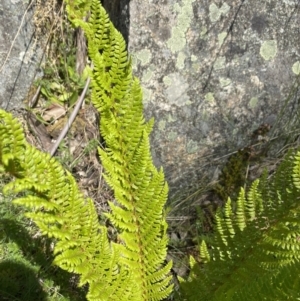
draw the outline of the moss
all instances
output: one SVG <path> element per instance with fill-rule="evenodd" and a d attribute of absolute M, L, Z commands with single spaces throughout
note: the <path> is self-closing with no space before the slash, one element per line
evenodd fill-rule
<path fill-rule="evenodd" d="M 266 137 L 272 127 L 268 124 L 264 123 L 259 126 L 256 130 L 252 132 L 251 143 L 246 147 L 237 151 L 236 153 L 230 156 L 219 177 L 219 182 L 214 186 L 212 190 L 222 201 L 226 202 L 229 196 L 230 197 L 235 200 L 241 187 L 248 183 L 246 178 L 248 166 L 254 163 L 259 161 L 263 158 L 266 157 L 268 148 L 264 145 L 258 152 L 252 145 L 259 143 L 263 143 L 261 137 Z"/>
<path fill-rule="evenodd" d="M 246 179 L 245 177 L 246 173 L 246 169 L 249 163 L 251 152 L 250 148 L 245 148 L 240 150 L 235 154 L 231 156 L 223 169 L 219 178 L 219 181 L 212 190 L 221 198 L 222 201 L 226 202 L 229 196 L 232 197 L 236 197 L 239 190 L 244 184 Z"/>

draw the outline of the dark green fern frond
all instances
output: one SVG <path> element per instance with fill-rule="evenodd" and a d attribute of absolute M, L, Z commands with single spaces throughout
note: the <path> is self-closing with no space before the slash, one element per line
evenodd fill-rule
<path fill-rule="evenodd" d="M 216 216 L 216 223 L 214 241 L 208 246 L 202 241 L 200 248 L 200 257 L 204 262 L 203 266 L 195 265 L 188 282 L 182 282 L 183 295 L 189 300 L 253 300 L 292 300 L 296 300 L 281 297 L 289 295 L 288 282 L 284 281 L 288 273 L 299 269 L 300 253 L 300 206 L 299 199 L 300 193 L 298 189 L 300 176 L 300 153 L 294 158 L 290 152 L 271 179 L 263 177 L 260 182 L 258 180 L 253 183 L 246 197 L 243 188 L 240 193 L 233 212 L 230 198 L 223 210 L 219 210 Z M 294 276 L 297 284 L 299 280 L 298 272 Z M 277 290 L 278 287 L 286 287 L 286 291 Z"/>

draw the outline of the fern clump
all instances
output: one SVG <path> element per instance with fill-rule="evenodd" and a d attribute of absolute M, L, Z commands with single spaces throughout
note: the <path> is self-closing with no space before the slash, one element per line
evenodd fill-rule
<path fill-rule="evenodd" d="M 114 192 L 115 199 L 109 202 L 111 211 L 105 214 L 118 231 L 118 244 L 108 240 L 106 227 L 99 224 L 97 214 L 92 200 L 83 196 L 71 174 L 63 169 L 55 159 L 37 150 L 26 142 L 21 126 L 9 113 L 0 109 L 0 172 L 14 175 L 14 180 L 4 186 L 3 192 L 17 194 L 14 203 L 28 208 L 27 216 L 35 222 L 43 234 L 53 238 L 54 246 L 55 264 L 65 270 L 79 275 L 79 286 L 88 285 L 88 300 L 100 301 L 113 300 L 162 300 L 168 297 L 172 290 L 170 271 L 172 263 L 165 263 L 167 252 L 167 226 L 164 209 L 168 191 L 163 172 L 154 167 L 150 152 L 149 137 L 154 121 L 146 122 L 143 117 L 142 92 L 138 81 L 132 74 L 131 60 L 128 56 L 124 39 L 114 27 L 99 0 L 66 0 L 68 16 L 74 26 L 82 27 L 87 38 L 88 52 L 93 65 L 89 70 L 92 89 L 92 101 L 100 115 L 100 132 L 106 143 L 105 149 L 98 149 L 105 172 L 105 179 Z M 296 155 L 290 152 L 270 180 L 266 175 L 254 182 L 248 192 L 241 190 L 233 208 L 230 197 L 223 209 L 219 209 L 215 217 L 215 229 L 213 237 L 201 243 L 200 250 L 201 265 L 191 258 L 191 272 L 188 280 L 181 282 L 180 300 L 223 300 L 299 300 L 300 242 L 300 207 L 299 203 L 300 175 L 300 151 Z"/>
<path fill-rule="evenodd" d="M 15 180 L 5 186 L 4 192 L 24 193 L 13 202 L 27 207 L 31 210 L 27 214 L 38 226 L 42 232 L 55 240 L 55 264 L 68 271 L 80 275 L 80 285 L 89 284 L 88 300 L 161 300 L 167 297 L 172 290 L 170 271 L 172 262 L 165 264 L 167 249 L 167 224 L 165 220 L 164 207 L 167 197 L 168 189 L 162 170 L 158 171 L 153 165 L 150 152 L 149 137 L 154 121 L 144 122 L 141 87 L 138 81 L 132 74 L 131 62 L 128 56 L 124 39 L 114 27 L 99 0 L 85 1 L 66 1 L 69 18 L 75 26 L 81 26 L 86 33 L 89 55 L 94 67 L 90 71 L 92 90 L 92 101 L 100 114 L 100 131 L 106 143 L 105 150 L 99 149 L 100 158 L 105 169 L 105 179 L 114 191 L 115 199 L 109 202 L 111 210 L 106 215 L 117 229 L 120 243 L 113 243 L 108 241 L 106 228 L 98 223 L 98 217 L 91 199 L 83 197 L 72 175 L 63 169 L 59 163 L 48 155 L 40 152 L 26 142 L 20 124 L 9 114 L 0 110 L 0 169 L 15 176 Z M 89 21 L 83 21 L 85 16 Z"/>
<path fill-rule="evenodd" d="M 265 174 L 260 180 L 255 180 L 247 194 L 241 189 L 233 211 L 230 197 L 223 209 L 219 209 L 215 217 L 215 228 L 214 237 L 207 245 L 204 240 L 200 246 L 200 254 L 203 264 L 200 265 L 192 261 L 193 267 L 188 282 L 182 282 L 182 294 L 187 300 L 295 300 L 300 297 L 298 287 L 299 283 L 300 259 L 300 205 L 299 201 L 300 175 L 300 151 L 294 157 L 290 151 L 270 180 Z"/>

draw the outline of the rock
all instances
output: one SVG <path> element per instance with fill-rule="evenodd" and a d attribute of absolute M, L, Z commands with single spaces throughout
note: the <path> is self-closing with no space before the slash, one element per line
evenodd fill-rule
<path fill-rule="evenodd" d="M 129 51 L 133 58 L 135 75 L 139 77 L 144 91 L 145 110 L 147 117 L 155 117 L 156 121 L 151 143 L 153 153 L 157 166 L 163 166 L 170 188 L 170 197 L 174 198 L 177 193 L 188 194 L 196 189 L 204 177 L 210 180 L 218 165 L 224 166 L 227 154 L 256 143 L 253 138 L 253 132 L 263 124 L 270 122 L 272 127 L 268 135 L 272 155 L 281 148 L 289 130 L 296 126 L 299 90 L 300 56 L 299 20 L 300 12 L 297 0 L 278 1 L 274 0 L 267 1 L 169 0 L 152 1 L 130 0 L 130 26 L 128 31 Z M 280 136 L 280 139 L 271 139 Z"/>
<path fill-rule="evenodd" d="M 43 54 L 42 47 L 34 40 L 34 28 L 32 24 L 33 11 L 31 1 L 14 0 L 1 0 L 0 5 L 0 86 L 0 107 L 7 110 L 22 107 L 22 102 L 25 98 L 32 83 L 37 76 L 42 74 L 38 67 Z"/>

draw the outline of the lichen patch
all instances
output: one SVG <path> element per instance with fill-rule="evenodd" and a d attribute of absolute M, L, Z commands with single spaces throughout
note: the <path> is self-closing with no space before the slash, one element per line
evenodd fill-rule
<path fill-rule="evenodd" d="M 169 104 L 174 104 L 178 106 L 181 106 L 185 105 L 190 101 L 189 97 L 186 92 L 188 88 L 188 83 L 187 83 L 182 75 L 178 73 L 172 73 L 174 74 L 169 74 L 168 77 L 171 82 L 169 86 L 165 91 L 165 95 L 167 99 Z"/>
<path fill-rule="evenodd" d="M 276 55 L 277 51 L 277 44 L 276 40 L 265 40 L 261 46 L 260 50 L 260 54 L 265 60 L 269 60 L 273 59 Z"/>
<path fill-rule="evenodd" d="M 212 3 L 209 7 L 209 17 L 211 22 L 214 23 L 218 21 L 221 17 L 223 15 L 225 15 L 229 12 L 230 8 L 230 7 L 225 1 L 219 9 L 215 3 Z"/>
<path fill-rule="evenodd" d="M 300 73 L 300 62 L 298 61 L 294 63 L 292 67 L 292 70 L 294 74 L 299 75 Z"/>
<path fill-rule="evenodd" d="M 149 49 L 143 49 L 141 50 L 135 54 L 136 60 L 137 58 L 140 62 L 142 66 L 146 65 L 151 61 L 152 55 Z"/>
<path fill-rule="evenodd" d="M 178 12 L 178 15 L 177 24 L 172 30 L 172 35 L 170 39 L 168 40 L 167 44 L 169 48 L 172 52 L 176 52 L 180 51 L 184 48 L 186 43 L 185 34 L 188 29 L 190 25 L 193 14 L 193 12 L 192 3 L 196 0 L 183 0 L 182 5 L 183 6 L 180 6 L 176 3 L 175 7 L 174 5 L 174 10 Z"/>

